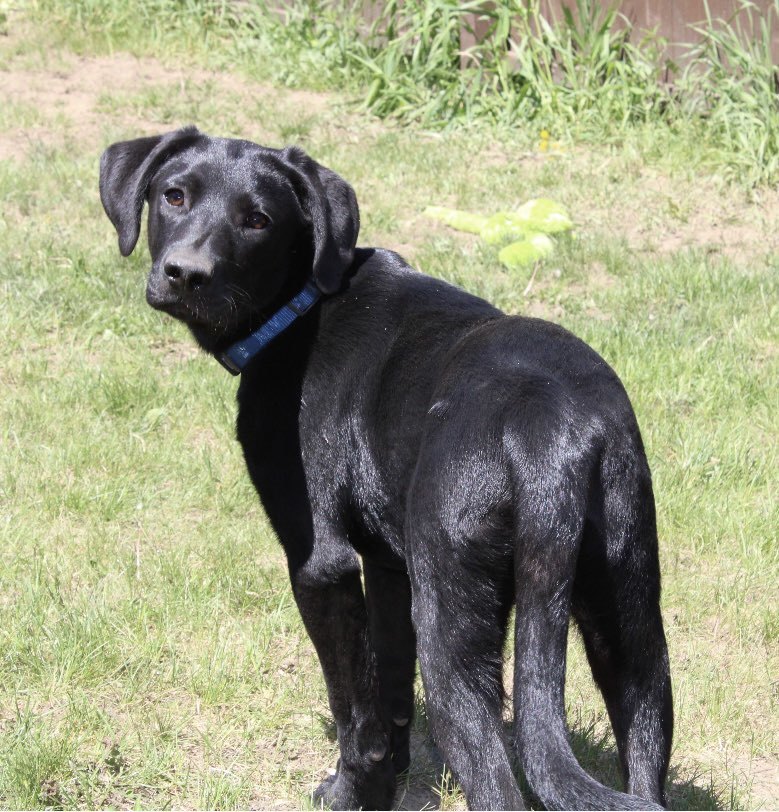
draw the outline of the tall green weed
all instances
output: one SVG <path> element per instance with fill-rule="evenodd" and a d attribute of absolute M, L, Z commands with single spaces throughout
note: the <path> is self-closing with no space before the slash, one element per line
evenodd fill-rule
<path fill-rule="evenodd" d="M 666 103 L 666 94 L 659 81 L 660 68 L 656 50 L 648 41 L 642 48 L 631 45 L 631 25 L 612 8 L 603 8 L 594 0 L 576 0 L 575 9 L 565 8 L 561 20 L 542 16 L 538 0 L 505 0 L 487 5 L 477 0 L 456 3 L 451 0 L 389 0 L 368 39 L 369 47 L 353 57 L 373 76 L 366 104 L 378 114 L 420 119 L 427 124 L 444 123 L 458 118 L 479 119 L 505 124 L 538 119 L 545 125 L 563 127 L 599 122 L 598 127 L 619 125 L 657 115 Z M 474 44 L 463 49 L 459 32 L 471 33 Z"/>
<path fill-rule="evenodd" d="M 779 24 L 779 0 L 774 0 L 765 14 L 751 1 L 740 0 L 737 12 L 729 19 L 713 19 L 707 3 L 705 24 L 694 27 L 700 41 L 690 49 L 690 61 L 680 83 L 681 112 L 685 116 L 705 122 L 704 135 L 721 160 L 730 165 L 732 172 L 751 184 L 779 177 L 779 69 L 776 64 L 772 48 Z"/>

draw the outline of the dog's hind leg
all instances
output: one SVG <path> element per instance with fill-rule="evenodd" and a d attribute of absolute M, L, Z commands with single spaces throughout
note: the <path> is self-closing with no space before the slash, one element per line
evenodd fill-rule
<path fill-rule="evenodd" d="M 604 455 L 593 493 L 573 590 L 573 613 L 582 634 L 592 671 L 604 697 L 612 724 L 629 793 L 664 804 L 664 784 L 669 760 L 673 723 L 669 662 L 659 605 L 660 581 L 653 496 L 649 472 L 640 454 L 610 451 Z"/>
<path fill-rule="evenodd" d="M 471 809 L 525 809 L 512 767 L 508 749 L 502 729 L 502 693 L 500 679 L 503 635 L 499 626 L 483 622 L 486 614 L 498 615 L 499 607 L 488 605 L 483 596 L 473 595 L 465 600 L 453 598 L 451 591 L 442 584 L 430 583 L 435 576 L 429 574 L 424 583 L 418 582 L 413 606 L 421 671 L 425 688 L 426 708 L 435 741 L 461 787 Z M 439 565 L 447 570 L 445 578 L 466 584 L 473 575 L 452 560 Z M 425 568 L 415 565 L 415 575 Z"/>
<path fill-rule="evenodd" d="M 435 741 L 461 787 L 470 809 L 525 809 L 512 767 L 510 753 L 502 728 L 503 689 L 502 685 L 503 645 L 513 594 L 511 578 L 511 544 L 491 495 L 485 498 L 483 482 L 494 488 L 495 478 L 476 468 L 479 456 L 460 453 L 460 459 L 442 467 L 440 454 L 431 453 L 418 464 L 406 528 L 407 554 L 412 583 L 414 623 L 428 716 Z M 456 444 L 446 441 L 438 451 L 450 454 Z"/>
<path fill-rule="evenodd" d="M 409 767 L 409 736 L 414 707 L 414 682 L 416 655 L 415 637 L 411 617 L 411 588 L 407 573 L 381 566 L 366 558 L 363 562 L 363 570 L 370 627 L 370 635 L 377 662 L 381 703 L 391 735 L 390 747 L 396 771 L 401 772 Z"/>

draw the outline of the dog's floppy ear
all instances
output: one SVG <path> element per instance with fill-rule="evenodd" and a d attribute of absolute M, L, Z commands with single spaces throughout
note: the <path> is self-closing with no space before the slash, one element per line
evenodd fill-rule
<path fill-rule="evenodd" d="M 201 135 L 195 127 L 187 127 L 164 135 L 147 137 L 116 143 L 108 147 L 102 155 L 100 162 L 100 195 L 105 211 L 117 231 L 121 254 L 128 257 L 138 241 L 143 205 L 153 173 L 170 157 L 196 140 Z"/>
<path fill-rule="evenodd" d="M 356 196 L 351 186 L 336 173 L 318 164 L 297 147 L 289 147 L 282 151 L 282 159 L 292 171 L 292 180 L 301 199 L 301 204 L 311 221 L 314 245 L 313 270 L 313 279 L 322 292 L 328 294 L 339 290 L 352 263 L 359 229 L 359 211 Z"/>

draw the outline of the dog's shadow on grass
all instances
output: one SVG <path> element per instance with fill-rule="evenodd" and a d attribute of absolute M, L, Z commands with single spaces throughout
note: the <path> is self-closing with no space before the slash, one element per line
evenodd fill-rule
<path fill-rule="evenodd" d="M 394 809 L 408 812 L 412 810 L 467 809 L 466 804 L 429 732 L 423 699 L 417 698 L 410 745 L 411 761 L 409 769 L 399 777 Z M 598 735 L 591 726 L 573 725 L 571 731 L 571 745 L 578 761 L 585 770 L 604 785 L 624 790 L 619 759 L 613 742 L 609 737 Z M 668 808 L 675 810 L 719 810 L 731 808 L 732 804 L 726 803 L 705 774 L 684 778 L 672 763 L 666 784 Z M 515 767 L 522 794 L 531 809 L 545 809 L 533 792 L 519 769 Z M 327 734 L 334 741 L 336 737 L 335 725 L 328 719 Z M 505 723 L 504 730 L 505 740 L 510 741 L 512 736 L 511 723 Z"/>
<path fill-rule="evenodd" d="M 419 719 L 411 735 L 411 765 L 408 771 L 399 777 L 395 809 L 409 810 L 466 809 L 465 801 L 453 780 L 428 732 L 424 719 Z M 597 780 L 610 787 L 624 789 L 618 755 L 612 742 L 595 736 L 590 728 L 574 727 L 571 732 L 572 747 L 582 767 Z M 666 786 L 669 809 L 686 810 L 718 810 L 730 807 L 717 792 L 710 781 L 703 775 L 685 778 L 672 765 Z M 516 770 L 523 796 L 532 809 L 544 809 L 543 805 L 530 789 L 521 772 Z M 507 741 L 511 738 L 511 725 L 507 724 L 504 731 Z"/>
<path fill-rule="evenodd" d="M 606 736 L 599 735 L 589 726 L 572 724 L 571 729 L 571 745 L 578 761 L 585 770 L 604 785 L 625 791 L 619 759 L 614 742 L 610 735 Z M 673 766 L 673 757 L 666 783 L 666 788 L 668 808 L 675 810 L 720 810 L 729 807 L 717 793 L 710 780 L 704 787 L 697 783 L 703 776 L 683 777 L 678 769 Z M 523 791 L 527 791 L 527 797 L 532 799 L 534 808 L 542 808 L 523 782 Z M 510 735 L 510 729 L 505 732 Z"/>

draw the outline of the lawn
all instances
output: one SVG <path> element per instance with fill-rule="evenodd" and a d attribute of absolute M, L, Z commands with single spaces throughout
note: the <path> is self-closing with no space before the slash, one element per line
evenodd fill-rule
<path fill-rule="evenodd" d="M 490 299 L 508 312 L 533 314 L 559 322 L 592 344 L 620 374 L 635 405 L 654 475 L 676 719 L 668 800 L 678 809 L 774 808 L 779 805 L 777 457 L 779 370 L 779 194 L 767 188 L 745 189 L 686 164 L 651 126 L 623 142 L 584 146 L 568 141 L 554 154 L 540 150 L 538 128 L 441 132 L 381 122 L 356 110 L 342 94 L 286 89 L 230 69 L 227 51 L 218 62 L 197 51 L 134 55 L 81 34 L 75 42 L 34 15 L 10 11 L 0 49 L 0 437 L 0 805 L 10 808 L 307 808 L 309 794 L 338 757 L 323 682 L 291 597 L 283 556 L 246 476 L 234 432 L 236 381 L 194 348 L 184 328 L 148 308 L 143 295 L 148 258 L 145 247 L 123 262 L 97 193 L 97 158 L 109 142 L 193 123 L 213 134 L 244 137 L 274 146 L 295 142 L 351 181 L 362 203 L 361 244 L 394 248 L 420 269 Z M 566 204 L 576 224 L 576 236 L 532 271 L 509 272 L 475 239 L 424 219 L 421 212 L 431 203 L 489 213 L 544 195 Z M 618 784 L 616 759 L 603 708 L 574 633 L 571 638 L 567 700 L 574 745 L 584 766 L 605 781 Z M 429 739 L 421 696 L 414 734 L 415 760 L 397 795 L 402 808 L 464 808 Z"/>

